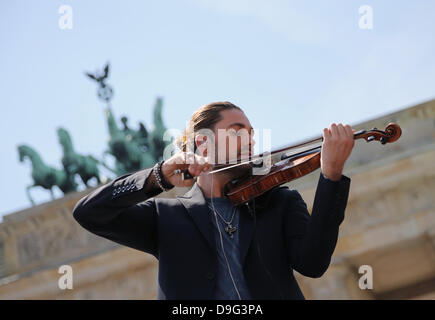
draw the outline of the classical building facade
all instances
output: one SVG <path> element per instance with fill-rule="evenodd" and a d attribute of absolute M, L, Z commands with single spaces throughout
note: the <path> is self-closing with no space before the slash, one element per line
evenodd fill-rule
<path fill-rule="evenodd" d="M 298 281 L 307 299 L 435 299 L 435 99 L 428 102 L 358 124 L 354 129 L 384 128 L 390 122 L 397 122 L 403 130 L 400 140 L 392 144 L 383 145 L 358 140 L 351 156 L 346 165 L 344 173 L 352 179 L 349 199 L 344 221 L 340 227 L 339 239 L 329 269 L 321 278 L 315 279 L 305 277 L 295 272 Z M 91 190 L 87 190 L 5 216 L 0 226 L 0 299 L 156 299 L 157 288 L 158 261 L 151 255 L 122 246 L 92 234 L 82 228 L 72 217 L 72 210 L 77 201 Z M 319 170 L 301 179 L 290 183 L 288 187 L 299 190 L 311 211 Z M 59 279 L 64 275 L 58 271 L 62 265 L 72 266 L 73 288 L 59 289 Z M 175 189 L 170 193 L 159 196 L 173 196 L 185 193 L 187 189 Z M 368 286 L 370 273 L 372 277 L 372 288 L 360 289 Z"/>

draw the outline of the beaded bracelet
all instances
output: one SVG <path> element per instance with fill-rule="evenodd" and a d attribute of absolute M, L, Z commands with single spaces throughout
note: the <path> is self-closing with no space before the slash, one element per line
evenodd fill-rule
<path fill-rule="evenodd" d="M 164 191 L 168 191 L 174 187 L 172 184 L 166 182 L 164 179 L 162 172 L 162 166 L 164 161 L 160 161 L 153 167 L 153 171 L 155 178 L 156 181 L 160 188 Z"/>

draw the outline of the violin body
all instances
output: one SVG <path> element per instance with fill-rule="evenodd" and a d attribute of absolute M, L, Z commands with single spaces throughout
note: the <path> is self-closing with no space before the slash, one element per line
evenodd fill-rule
<path fill-rule="evenodd" d="M 270 169 L 269 173 L 265 175 L 252 175 L 248 178 L 241 180 L 233 180 L 225 186 L 225 195 L 232 201 L 233 205 L 239 205 L 249 201 L 253 197 L 257 197 L 261 195 L 275 187 L 304 176 L 312 172 L 320 167 L 320 150 L 300 157 L 295 159 L 291 158 L 282 160 L 274 164 Z"/>

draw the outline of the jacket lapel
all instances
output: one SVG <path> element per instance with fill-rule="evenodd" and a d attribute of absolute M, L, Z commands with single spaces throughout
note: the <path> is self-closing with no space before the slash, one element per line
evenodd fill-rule
<path fill-rule="evenodd" d="M 178 196 L 177 198 L 183 205 L 196 224 L 201 233 L 207 241 L 211 248 L 216 252 L 216 244 L 214 234 L 215 230 L 211 220 L 211 216 L 202 191 L 196 182 L 189 191 L 183 196 Z M 240 213 L 238 230 L 239 234 L 239 246 L 241 263 L 243 267 L 253 237 L 255 226 L 255 222 L 247 206 L 242 205 L 238 208 Z"/>
<path fill-rule="evenodd" d="M 189 214 L 192 218 L 202 234 L 205 238 L 210 246 L 215 251 L 216 249 L 213 226 L 209 213 L 209 209 L 207 205 L 202 191 L 196 182 L 189 191 L 183 196 L 178 196 L 177 198 L 183 205 L 186 209 Z"/>

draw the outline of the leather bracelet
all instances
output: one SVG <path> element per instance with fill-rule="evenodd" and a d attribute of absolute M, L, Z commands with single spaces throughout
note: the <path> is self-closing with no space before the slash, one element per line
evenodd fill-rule
<path fill-rule="evenodd" d="M 163 160 L 159 162 L 159 169 L 158 167 L 160 177 L 161 177 L 163 187 L 167 188 L 168 189 L 172 189 L 174 186 L 166 180 L 163 174 L 162 169 L 162 167 L 164 162 Z"/>
<path fill-rule="evenodd" d="M 153 170 L 156 181 L 159 186 L 163 191 L 167 191 L 173 188 L 174 186 L 166 181 L 162 173 L 162 166 L 164 161 L 159 161 L 153 168 Z"/>

